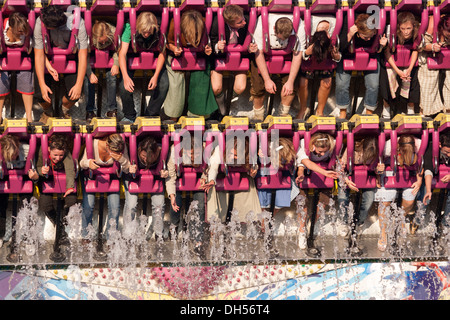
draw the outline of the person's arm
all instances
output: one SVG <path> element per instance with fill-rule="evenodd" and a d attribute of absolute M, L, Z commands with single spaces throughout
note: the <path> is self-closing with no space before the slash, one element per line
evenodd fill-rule
<path fill-rule="evenodd" d="M 323 175 L 330 178 L 336 179 L 338 178 L 338 174 L 334 171 L 330 170 L 326 170 L 314 162 L 309 159 L 303 159 L 302 162 L 302 164 L 306 166 L 306 168 L 310 169 L 310 170 Z"/>
<path fill-rule="evenodd" d="M 291 65 L 288 79 L 284 85 L 283 85 L 281 93 L 282 96 L 286 96 L 291 95 L 294 91 L 294 83 L 301 65 L 302 57 L 302 51 L 300 51 L 296 53 L 293 53 Z"/>
<path fill-rule="evenodd" d="M 69 90 L 68 97 L 72 100 L 78 100 L 81 96 L 83 89 L 83 85 L 86 73 L 88 56 L 88 38 L 85 27 L 84 20 L 80 20 L 80 27 L 78 33 L 78 37 L 80 45 L 78 52 L 78 64 L 77 77 L 75 85 Z"/>
<path fill-rule="evenodd" d="M 158 56 L 157 61 L 156 68 L 152 77 L 149 82 L 148 86 L 148 90 L 153 90 L 157 87 L 158 83 L 158 80 L 160 73 L 162 70 L 164 66 L 166 57 L 166 53 L 164 53 L 160 52 Z"/>
<path fill-rule="evenodd" d="M 68 152 L 63 161 L 66 178 L 66 192 L 71 189 L 74 190 L 75 186 L 75 171 L 74 162 L 72 156 L 70 152 Z"/>

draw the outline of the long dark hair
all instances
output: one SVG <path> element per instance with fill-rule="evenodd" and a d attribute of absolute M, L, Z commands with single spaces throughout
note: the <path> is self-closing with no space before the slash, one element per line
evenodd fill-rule
<path fill-rule="evenodd" d="M 330 37 L 329 39 L 327 31 L 319 31 L 314 33 L 313 37 L 311 42 L 314 44 L 313 49 L 313 56 L 318 63 L 322 62 L 322 61 L 326 60 L 330 52 L 331 42 Z"/>
<path fill-rule="evenodd" d="M 146 168 L 147 169 L 156 164 L 157 160 L 159 159 L 160 153 L 159 145 L 154 137 L 150 136 L 148 137 L 147 137 L 139 143 L 138 150 L 138 158 L 142 151 L 145 151 L 147 155 L 146 160 L 145 166 Z M 156 160 L 152 160 L 155 158 L 150 156 L 153 155 L 157 155 Z"/>

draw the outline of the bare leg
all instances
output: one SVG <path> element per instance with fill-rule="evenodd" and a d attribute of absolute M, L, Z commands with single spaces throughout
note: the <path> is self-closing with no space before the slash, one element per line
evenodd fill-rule
<path fill-rule="evenodd" d="M 321 79 L 320 86 L 318 92 L 318 106 L 316 111 L 315 114 L 319 116 L 323 116 L 323 112 L 328 98 L 331 90 L 332 79 L 331 78 Z"/>
<path fill-rule="evenodd" d="M 387 237 L 386 230 L 387 224 L 386 209 L 390 206 L 390 202 L 383 202 L 379 204 L 378 212 L 378 216 L 380 227 L 380 234 L 378 242 L 378 250 L 384 252 L 387 246 Z"/>
<path fill-rule="evenodd" d="M 27 94 L 22 94 L 22 97 L 24 104 L 26 115 L 27 122 L 33 122 L 32 108 L 33 104 L 33 95 Z"/>
<path fill-rule="evenodd" d="M 298 119 L 302 119 L 305 117 L 307 108 L 308 87 L 308 79 L 301 77 L 300 79 L 300 83 L 298 93 L 298 95 L 300 103 L 300 109 L 298 113 L 296 118 Z"/>
<path fill-rule="evenodd" d="M 2 122 L 2 115 L 4 104 L 6 97 L 7 96 L 0 96 L 0 125 Z"/>

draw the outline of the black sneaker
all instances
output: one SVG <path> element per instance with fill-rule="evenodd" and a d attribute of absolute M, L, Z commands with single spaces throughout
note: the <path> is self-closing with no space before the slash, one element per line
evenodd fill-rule
<path fill-rule="evenodd" d="M 92 111 L 88 111 L 86 114 L 86 120 L 88 123 L 97 115 Z"/>

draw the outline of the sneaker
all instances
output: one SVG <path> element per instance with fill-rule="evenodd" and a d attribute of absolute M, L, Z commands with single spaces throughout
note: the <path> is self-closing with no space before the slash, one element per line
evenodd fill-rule
<path fill-rule="evenodd" d="M 97 116 L 96 115 L 93 111 L 88 111 L 86 114 L 86 122 L 90 123 L 93 118 Z"/>
<path fill-rule="evenodd" d="M 415 114 L 414 109 L 413 107 L 408 107 L 407 112 L 408 115 Z"/>
<path fill-rule="evenodd" d="M 113 110 L 111 110 L 106 113 L 106 117 L 115 118 L 117 117 L 117 110 L 115 109 Z"/>
<path fill-rule="evenodd" d="M 337 224 L 337 230 L 340 236 L 346 238 L 349 236 L 350 232 L 350 227 L 348 225 L 344 223 L 339 221 Z"/>
<path fill-rule="evenodd" d="M 381 116 L 382 119 L 390 119 L 391 117 L 390 111 L 390 107 L 384 107 L 383 105 L 383 110 Z"/>

